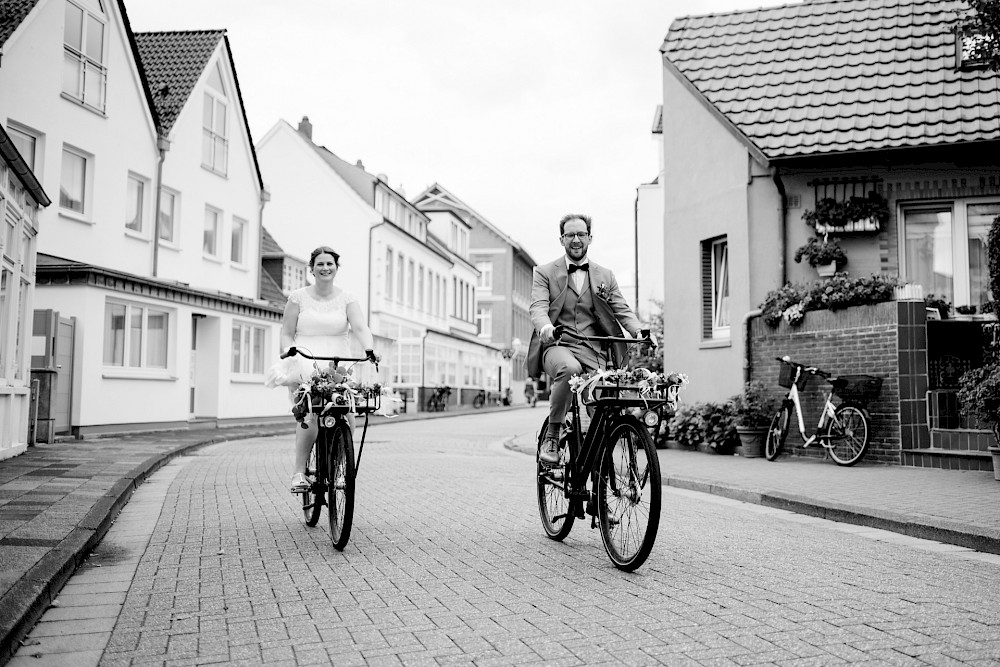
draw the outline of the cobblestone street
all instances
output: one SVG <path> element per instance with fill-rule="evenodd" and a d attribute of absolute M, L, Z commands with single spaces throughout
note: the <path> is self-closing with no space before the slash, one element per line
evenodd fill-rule
<path fill-rule="evenodd" d="M 648 562 L 631 576 L 614 570 L 589 522 L 578 522 L 563 544 L 545 538 L 536 513 L 533 458 L 503 449 L 500 438 L 531 430 L 543 416 L 539 409 L 384 425 L 370 431 L 359 472 L 354 531 L 343 554 L 330 547 L 325 511 L 318 528 L 305 528 L 296 497 L 286 491 L 292 463 L 291 436 L 221 443 L 173 461 L 139 490 L 105 540 L 67 586 L 11 664 L 47 665 L 74 646 L 77 665 L 250 663 L 323 664 L 547 664 L 794 665 L 819 664 L 995 664 L 1000 658 L 1000 573 L 994 564 L 948 547 L 901 536 L 873 540 L 857 528 L 666 487 L 658 541 Z"/>

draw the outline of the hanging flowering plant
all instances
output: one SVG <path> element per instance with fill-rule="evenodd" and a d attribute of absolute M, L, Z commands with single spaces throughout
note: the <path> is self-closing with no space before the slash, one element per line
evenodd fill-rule
<path fill-rule="evenodd" d="M 335 368 L 328 366 L 314 371 L 309 382 L 304 383 L 295 391 L 295 402 L 292 408 L 292 412 L 296 419 L 305 426 L 311 419 L 313 413 L 320 409 L 324 412 L 337 407 L 346 408 L 351 412 L 357 412 L 359 408 L 376 408 L 382 392 L 381 385 L 361 382 L 353 378 L 350 370 L 342 366 Z"/>

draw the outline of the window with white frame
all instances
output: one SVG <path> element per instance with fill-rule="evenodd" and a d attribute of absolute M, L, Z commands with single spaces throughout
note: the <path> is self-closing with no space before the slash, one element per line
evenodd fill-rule
<path fill-rule="evenodd" d="M 228 154 L 228 98 L 223 80 L 219 63 L 215 64 L 209 76 L 203 99 L 203 123 L 202 166 L 222 175 L 227 174 Z"/>
<path fill-rule="evenodd" d="M 129 174 L 127 181 L 126 216 L 126 229 L 140 234 L 144 232 L 144 219 L 146 184 L 145 179 L 133 174 Z"/>
<path fill-rule="evenodd" d="M 244 322 L 234 322 L 232 328 L 232 353 L 231 373 L 245 375 L 263 375 L 264 371 L 266 344 L 265 346 L 266 331 L 264 327 Z"/>
<path fill-rule="evenodd" d="M 485 338 L 492 338 L 492 309 L 490 305 L 486 304 L 480 304 L 477 309 L 476 320 L 478 327 L 478 336 Z"/>
<path fill-rule="evenodd" d="M 103 113 L 105 109 L 106 95 L 107 69 L 105 65 L 105 18 L 67 0 L 65 7 L 64 36 L 64 57 L 62 90 L 65 94 L 87 106 Z"/>
<path fill-rule="evenodd" d="M 730 339 L 729 279 L 728 272 L 728 244 L 726 236 L 702 242 L 702 318 L 704 339 Z"/>
<path fill-rule="evenodd" d="M 394 254 L 391 248 L 386 248 L 385 271 L 385 299 L 389 301 L 392 297 L 394 279 L 393 281 L 394 265 Z"/>
<path fill-rule="evenodd" d="M 178 197 L 177 193 L 166 188 L 161 188 L 158 221 L 158 232 L 160 240 L 170 244 L 175 244 L 177 241 L 177 231 Z"/>
<path fill-rule="evenodd" d="M 205 212 L 205 221 L 203 237 L 203 250 L 204 254 L 214 257 L 218 255 L 218 240 L 222 214 L 218 209 L 207 206 Z"/>
<path fill-rule="evenodd" d="M 415 262 L 411 259 L 408 263 L 407 286 L 407 292 L 406 305 L 411 307 L 414 306 L 415 301 L 414 296 L 416 279 L 415 281 Z"/>
<path fill-rule="evenodd" d="M 952 201 L 903 204 L 901 208 L 902 245 L 901 250 L 901 274 L 907 281 L 922 285 L 925 294 L 936 294 L 957 305 L 980 305 L 992 299 L 989 289 L 987 247 L 986 241 L 992 220 L 1000 214 L 1000 198 L 976 198 Z"/>
<path fill-rule="evenodd" d="M 84 153 L 65 146 L 62 153 L 62 168 L 60 180 L 60 207 L 81 214 L 86 214 L 88 210 L 87 194 L 89 179 L 90 156 Z"/>
<path fill-rule="evenodd" d="M 18 151 L 29 167 L 40 179 L 41 175 L 37 172 L 37 161 L 38 137 L 31 133 L 14 126 L 8 126 L 7 132 Z"/>
<path fill-rule="evenodd" d="M 398 252 L 397 257 L 396 289 L 395 294 L 396 300 L 400 303 L 402 303 L 404 298 L 404 287 L 405 277 L 404 273 L 405 261 L 402 254 Z"/>
<path fill-rule="evenodd" d="M 476 267 L 480 274 L 477 280 L 477 287 L 486 290 L 492 290 L 493 274 L 492 270 L 493 266 L 493 262 L 477 262 Z"/>
<path fill-rule="evenodd" d="M 238 265 L 242 265 L 246 263 L 246 241 L 247 237 L 248 221 L 234 216 L 233 218 L 231 234 L 231 252 L 230 256 L 231 262 Z"/>
<path fill-rule="evenodd" d="M 105 366 L 128 368 L 167 369 L 168 353 L 169 312 L 142 304 L 108 299 L 105 311 L 103 362 Z"/>
<path fill-rule="evenodd" d="M 422 312 L 425 310 L 425 267 L 421 264 L 418 270 L 417 297 L 418 301 L 417 306 L 418 310 Z"/>

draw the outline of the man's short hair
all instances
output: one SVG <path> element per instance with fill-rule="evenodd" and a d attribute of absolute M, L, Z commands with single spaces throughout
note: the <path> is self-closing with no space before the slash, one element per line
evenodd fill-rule
<path fill-rule="evenodd" d="M 561 219 L 559 224 L 560 228 L 560 235 L 564 233 L 565 224 L 571 220 L 578 219 L 584 222 L 586 226 L 588 235 L 591 233 L 592 222 L 590 216 L 582 214 L 568 214 Z"/>

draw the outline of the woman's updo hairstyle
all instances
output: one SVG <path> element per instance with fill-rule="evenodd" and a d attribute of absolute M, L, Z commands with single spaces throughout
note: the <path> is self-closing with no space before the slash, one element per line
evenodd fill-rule
<path fill-rule="evenodd" d="M 317 257 L 321 254 L 328 254 L 332 256 L 337 267 L 339 268 L 339 254 L 331 248 L 327 246 L 320 246 L 313 250 L 310 256 L 309 265 L 310 269 L 313 268 Z"/>

